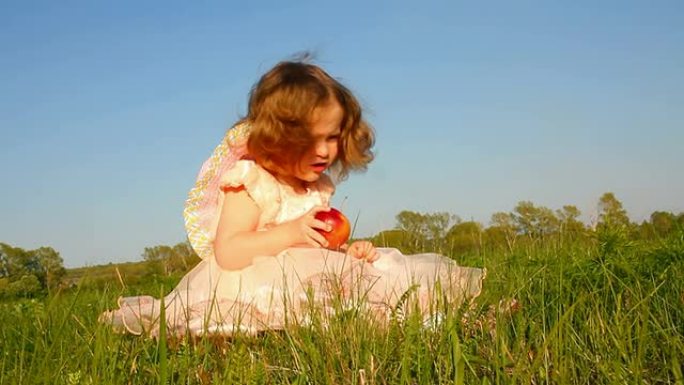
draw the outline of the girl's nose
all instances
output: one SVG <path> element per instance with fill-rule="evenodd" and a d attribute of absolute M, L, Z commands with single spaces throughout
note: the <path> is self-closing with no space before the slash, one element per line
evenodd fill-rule
<path fill-rule="evenodd" d="M 327 157 L 329 152 L 328 148 L 327 143 L 323 142 L 319 142 L 316 144 L 315 151 L 317 156 L 322 157 Z"/>

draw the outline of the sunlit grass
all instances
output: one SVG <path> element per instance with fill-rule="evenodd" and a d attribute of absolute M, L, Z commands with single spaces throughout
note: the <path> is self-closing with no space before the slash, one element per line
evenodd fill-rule
<path fill-rule="evenodd" d="M 352 309 L 341 312 L 324 322 L 313 313 L 310 324 L 252 336 L 238 335 L 231 338 L 169 339 L 155 340 L 117 334 L 96 321 L 99 313 L 114 306 L 117 295 L 161 293 L 175 282 L 153 280 L 130 287 L 113 280 L 106 290 L 76 288 L 39 300 L 20 300 L 0 304 L 0 384 L 117 384 L 121 383 L 246 384 L 485 384 L 508 383 L 606 384 L 643 383 L 683 384 L 682 365 L 684 354 L 684 239 L 681 234 L 649 243 L 631 243 L 619 233 L 605 233 L 595 238 L 579 240 L 520 240 L 512 250 L 484 250 L 457 257 L 459 264 L 488 268 L 488 274 L 482 295 L 470 310 L 441 307 L 442 319 L 426 325 L 416 313 L 391 320 L 386 326 Z M 506 309 L 496 310 L 501 299 L 517 299 L 520 309 L 511 315 Z"/>

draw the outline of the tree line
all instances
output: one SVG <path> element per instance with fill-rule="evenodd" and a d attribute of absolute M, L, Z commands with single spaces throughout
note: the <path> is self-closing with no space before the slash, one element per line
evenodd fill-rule
<path fill-rule="evenodd" d="M 47 293 L 60 286 L 66 273 L 61 256 L 57 251 L 50 247 L 43 247 L 33 250 L 26 250 L 0 242 L 0 298 L 10 298 L 24 296 L 34 296 Z"/>
<path fill-rule="evenodd" d="M 134 264 L 106 265 L 95 267 L 73 269 L 71 276 L 67 278 L 67 271 L 64 267 L 62 258 L 59 252 L 50 247 L 43 247 L 33 250 L 26 250 L 19 247 L 14 247 L 4 243 L 0 243 L 0 299 L 7 299 L 43 296 L 57 289 L 84 283 L 90 287 L 102 287 L 107 284 L 115 282 L 119 279 L 119 268 L 129 274 L 133 274 L 132 283 L 150 276 L 170 277 L 175 274 L 183 274 L 198 263 L 199 258 L 186 240 L 173 246 L 161 245 L 145 247 L 141 255 L 143 263 Z"/>
<path fill-rule="evenodd" d="M 501 249 L 512 251 L 517 243 L 529 241 L 562 240 L 568 242 L 593 239 L 596 234 L 605 230 L 620 231 L 627 239 L 648 241 L 668 236 L 676 231 L 684 230 L 684 213 L 675 214 L 663 211 L 656 211 L 651 214 L 649 219 L 639 223 L 631 222 L 627 213 L 622 204 L 613 193 L 607 192 L 600 197 L 597 204 L 597 214 L 587 225 L 580 220 L 581 212 L 575 205 L 567 205 L 555 210 L 526 201 L 519 202 L 511 212 L 497 212 L 492 215 L 488 228 L 476 221 L 464 221 L 456 215 L 445 212 L 425 213 L 402 211 L 396 217 L 396 227 L 391 230 L 385 230 L 370 238 L 376 245 L 399 248 L 406 253 L 434 251 L 451 254 L 475 252 L 485 249 Z"/>
<path fill-rule="evenodd" d="M 397 214 L 395 228 L 383 231 L 369 238 L 376 246 L 395 247 L 407 254 L 433 251 L 451 255 L 482 251 L 488 249 L 511 251 L 522 242 L 552 240 L 562 240 L 569 242 L 595 239 L 595 235 L 605 230 L 618 231 L 629 239 L 650 241 L 668 236 L 684 229 L 684 213 L 675 214 L 663 211 L 654 211 L 648 220 L 638 223 L 631 222 L 622 204 L 612 192 L 602 194 L 597 204 L 597 214 L 587 225 L 580 220 L 581 211 L 573 205 L 567 205 L 555 210 L 526 201 L 519 202 L 511 212 L 498 212 L 493 214 L 487 227 L 476 221 L 464 221 L 456 215 L 445 212 L 423 213 L 405 210 Z M 0 243 L 0 298 L 8 298 L 46 294 L 62 285 L 66 272 L 60 254 L 51 247 L 43 247 L 33 250 L 27 250 Z M 189 243 L 185 241 L 172 246 L 160 245 L 145 247 L 141 255 L 145 267 L 135 270 L 142 276 L 158 276 L 167 277 L 185 273 L 198 263 L 199 259 Z M 113 275 L 102 278 L 110 282 Z"/>
<path fill-rule="evenodd" d="M 476 221 L 464 221 L 456 215 L 444 212 L 422 213 L 405 210 L 397 214 L 395 228 L 383 231 L 369 238 L 376 246 L 395 247 L 407 254 L 433 251 L 452 255 L 491 249 L 510 251 L 520 242 L 562 239 L 568 242 L 595 239 L 595 235 L 605 229 L 621 231 L 630 239 L 652 240 L 667 236 L 679 229 L 684 229 L 684 213 L 675 214 L 661 211 L 652 212 L 650 219 L 639 224 L 631 222 L 622 204 L 613 193 L 609 192 L 602 195 L 597 203 L 597 214 L 588 225 L 580 220 L 581 212 L 576 206 L 567 205 L 555 210 L 526 201 L 519 202 L 511 212 L 499 212 L 492 214 L 488 228 Z M 200 260 L 187 241 L 172 246 L 160 245 L 145 248 L 141 258 L 147 262 L 146 274 L 168 276 L 186 272 Z"/>

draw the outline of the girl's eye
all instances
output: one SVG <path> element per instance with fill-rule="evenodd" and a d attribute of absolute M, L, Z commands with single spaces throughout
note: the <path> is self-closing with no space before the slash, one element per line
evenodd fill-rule
<path fill-rule="evenodd" d="M 338 141 L 340 137 L 340 136 L 341 135 L 338 134 L 334 135 L 328 136 L 327 140 L 330 141 Z"/>

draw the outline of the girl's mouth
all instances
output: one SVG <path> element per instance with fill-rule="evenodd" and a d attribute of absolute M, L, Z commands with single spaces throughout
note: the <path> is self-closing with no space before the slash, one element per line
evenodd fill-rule
<path fill-rule="evenodd" d="M 320 163 L 316 163 L 312 164 L 312 168 L 315 172 L 320 173 L 324 171 L 327 167 L 327 163 L 325 162 L 318 162 Z"/>

